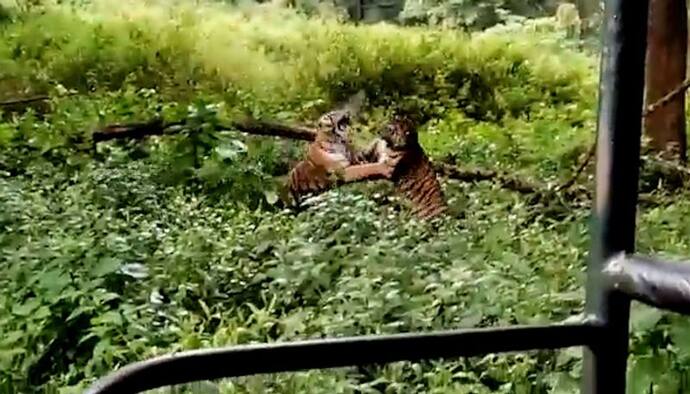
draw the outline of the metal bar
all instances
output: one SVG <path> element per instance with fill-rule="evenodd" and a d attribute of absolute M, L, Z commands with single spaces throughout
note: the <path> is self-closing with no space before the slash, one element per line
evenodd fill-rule
<path fill-rule="evenodd" d="M 541 326 L 521 326 L 501 328 L 470 329 L 438 332 L 356 337 L 316 340 L 277 344 L 247 345 L 221 349 L 211 349 L 191 351 L 159 357 L 126 366 L 97 382 L 88 390 L 87 394 L 134 393 L 165 386 L 190 382 L 256 374 L 328 368 L 434 358 L 451 358 L 501 352 L 522 351 L 534 349 L 552 349 L 587 345 L 595 342 L 601 328 L 592 321 L 575 324 L 561 324 Z"/>
<path fill-rule="evenodd" d="M 626 256 L 622 253 L 610 259 L 606 264 L 603 271 L 604 276 L 609 287 L 625 294 L 631 298 L 651 306 L 684 314 L 690 315 L 690 262 L 671 262 L 639 256 Z"/>
<path fill-rule="evenodd" d="M 604 44 L 601 63 L 596 176 L 596 198 L 594 212 L 592 252 L 590 256 L 587 289 L 587 311 L 598 319 L 603 325 L 602 339 L 585 350 L 583 392 L 594 394 L 624 394 L 628 348 L 629 299 L 623 294 L 605 286 L 602 280 L 602 268 L 607 259 L 620 252 L 632 252 L 634 248 L 636 205 L 637 205 L 644 79 L 644 75 L 648 6 L 648 0 L 608 0 L 605 4 Z"/>

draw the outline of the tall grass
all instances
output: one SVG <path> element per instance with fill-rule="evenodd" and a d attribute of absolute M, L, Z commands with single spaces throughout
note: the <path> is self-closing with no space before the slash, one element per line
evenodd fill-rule
<path fill-rule="evenodd" d="M 514 97 L 514 89 L 529 87 L 535 91 L 523 95 L 547 105 L 559 100 L 589 102 L 593 87 L 591 58 L 563 49 L 544 39 L 550 32 L 524 31 L 510 34 L 488 33 L 471 36 L 447 30 L 404 28 L 386 24 L 362 26 L 347 25 L 328 18 L 310 19 L 290 11 L 267 6 L 238 9 L 219 3 L 160 2 L 127 0 L 119 2 L 94 1 L 83 7 L 47 6 L 44 11 L 23 16 L 20 21 L 3 28 L 0 56 L 3 62 L 3 81 L 21 82 L 34 89 L 48 89 L 57 83 L 76 89 L 117 89 L 128 81 L 141 86 L 154 86 L 167 89 L 170 94 L 190 86 L 202 85 L 205 90 L 235 98 L 238 104 L 250 101 L 275 108 L 294 108 L 320 99 L 337 100 L 363 87 L 374 101 L 404 95 L 419 95 L 443 99 L 443 105 L 453 102 L 477 104 L 475 96 L 494 101 L 494 111 L 505 111 L 524 104 Z M 478 108 L 485 116 L 489 109 Z"/>
<path fill-rule="evenodd" d="M 268 5 L 233 7 L 220 3 L 200 3 L 127 0 L 122 2 L 92 1 L 80 6 L 48 5 L 2 28 L 0 35 L 0 95 L 9 96 L 24 91 L 53 92 L 58 85 L 84 92 L 109 90 L 116 91 L 126 86 L 153 88 L 166 100 L 187 102 L 201 96 L 226 103 L 227 117 L 242 113 L 299 120 L 313 118 L 362 88 L 367 94 L 369 114 L 398 105 L 410 105 L 436 120 L 428 125 L 436 137 L 422 137 L 433 155 L 454 155 L 467 162 L 504 165 L 514 170 L 527 169 L 541 177 L 556 177 L 556 171 L 569 167 L 592 138 L 597 60 L 564 46 L 552 22 L 492 29 L 472 35 L 441 29 L 401 27 L 383 23 L 363 26 L 344 24 L 332 17 L 308 18 L 295 12 Z M 552 147 L 556 154 L 543 155 L 544 150 L 533 151 L 537 143 Z"/>

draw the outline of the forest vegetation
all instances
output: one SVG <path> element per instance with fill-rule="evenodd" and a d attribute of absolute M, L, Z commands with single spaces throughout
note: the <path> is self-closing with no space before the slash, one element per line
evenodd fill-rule
<path fill-rule="evenodd" d="M 527 12 L 507 1 L 483 1 L 498 18 L 482 24 L 463 8 L 447 23 L 352 23 L 339 8 L 324 3 L 290 9 L 276 3 L 234 4 L 227 2 L 100 0 L 74 2 L 0 1 L 0 238 L 0 393 L 79 393 L 100 377 L 131 362 L 179 350 L 327 337 L 557 322 L 577 317 L 583 312 L 593 184 L 593 159 L 577 174 L 595 140 L 600 37 L 557 19 L 555 7 L 534 2 Z M 298 211 L 284 206 L 280 198 L 281 183 L 292 165 L 304 155 L 305 141 L 243 133 L 231 124 L 247 116 L 294 125 L 308 125 L 361 90 L 366 100 L 350 131 L 358 146 L 371 139 L 396 107 L 411 108 L 426 119 L 419 131 L 421 145 L 432 160 L 464 173 L 491 172 L 485 177 L 439 175 L 450 209 L 437 223 L 414 219 L 386 180 L 346 185 L 319 195 Z M 187 385 L 184 392 L 255 393 L 577 393 L 583 357 L 580 348 L 267 375 Z M 690 320 L 634 304 L 628 381 L 631 393 L 676 393 L 690 390 Z M 690 256 L 690 192 L 685 168 L 645 150 L 636 246 L 640 253 Z M 94 132 L 110 124 L 156 120 L 188 122 L 180 132 L 137 139 L 94 140 Z"/>

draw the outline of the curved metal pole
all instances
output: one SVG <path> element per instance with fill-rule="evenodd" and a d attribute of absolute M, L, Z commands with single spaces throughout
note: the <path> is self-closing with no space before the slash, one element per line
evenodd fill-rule
<path fill-rule="evenodd" d="M 136 393 L 160 387 L 190 382 L 265 373 L 283 372 L 319 368 L 329 368 L 434 358 L 451 358 L 501 352 L 562 348 L 590 344 L 600 337 L 600 327 L 593 322 L 544 326 L 473 329 L 425 333 L 370 336 L 316 340 L 286 343 L 238 346 L 220 349 L 204 349 L 163 356 L 126 366 L 98 381 L 88 390 L 86 394 Z"/>

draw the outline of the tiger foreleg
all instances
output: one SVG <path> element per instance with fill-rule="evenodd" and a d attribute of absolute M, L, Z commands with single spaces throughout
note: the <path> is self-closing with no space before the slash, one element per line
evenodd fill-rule
<path fill-rule="evenodd" d="M 380 138 L 375 138 L 366 148 L 358 152 L 356 156 L 359 163 L 381 163 L 387 159 L 386 150 L 387 152 L 387 145 L 385 141 Z"/>
<path fill-rule="evenodd" d="M 389 159 L 381 163 L 373 163 L 353 165 L 344 168 L 340 170 L 338 180 L 342 183 L 351 183 L 363 181 L 385 179 L 390 179 L 394 171 L 398 161 L 394 159 Z"/>

